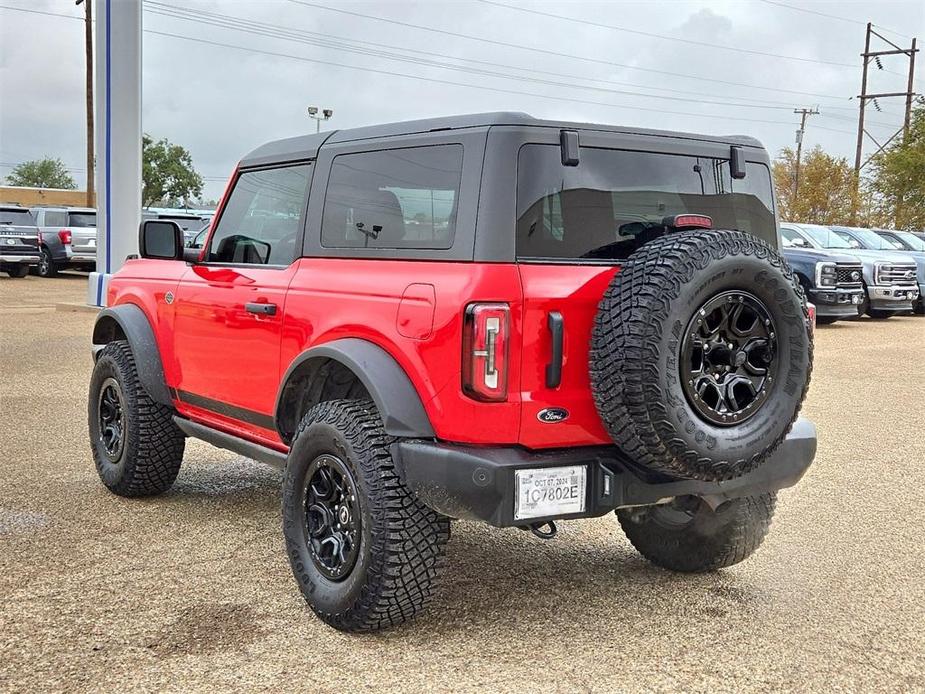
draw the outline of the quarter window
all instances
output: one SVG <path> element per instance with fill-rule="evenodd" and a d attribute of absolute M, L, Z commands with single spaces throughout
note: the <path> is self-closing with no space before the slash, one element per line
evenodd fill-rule
<path fill-rule="evenodd" d="M 239 175 L 214 232 L 208 255 L 208 262 L 277 265 L 289 265 L 296 257 L 297 238 L 302 227 L 311 172 L 309 163 L 294 166 L 245 172 Z"/>
<path fill-rule="evenodd" d="M 334 158 L 325 200 L 322 228 L 322 244 L 327 247 L 366 248 L 450 249 L 453 244 L 464 147 L 455 144 L 340 155 Z"/>
<path fill-rule="evenodd" d="M 62 227 L 67 226 L 67 217 L 66 213 L 62 211 L 46 210 L 44 213 L 44 222 L 43 226 L 58 226 Z"/>

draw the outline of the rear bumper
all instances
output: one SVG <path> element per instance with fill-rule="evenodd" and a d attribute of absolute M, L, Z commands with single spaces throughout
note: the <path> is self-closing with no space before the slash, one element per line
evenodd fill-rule
<path fill-rule="evenodd" d="M 40 257 L 37 253 L 35 254 L 6 254 L 0 255 L 0 264 L 6 265 L 21 264 L 25 264 L 34 265 L 39 263 Z"/>
<path fill-rule="evenodd" d="M 816 429 L 810 421 L 800 418 L 779 448 L 757 470 L 736 479 L 722 482 L 679 480 L 653 475 L 639 469 L 615 447 L 592 447 L 533 452 L 520 448 L 486 448 L 417 440 L 403 440 L 393 445 L 393 456 L 407 485 L 426 506 L 453 518 L 484 521 L 499 528 L 553 520 L 601 516 L 620 507 L 654 504 L 680 495 L 695 495 L 717 504 L 727 499 L 754 495 L 793 486 L 800 480 L 812 462 L 816 451 Z M 588 469 L 585 512 L 517 521 L 514 517 L 515 470 L 585 464 Z"/>

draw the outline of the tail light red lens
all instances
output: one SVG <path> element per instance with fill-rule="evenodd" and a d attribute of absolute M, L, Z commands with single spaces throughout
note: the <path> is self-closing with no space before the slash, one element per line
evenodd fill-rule
<path fill-rule="evenodd" d="M 63 229 L 58 232 L 58 236 L 62 244 L 70 244 L 72 240 L 72 234 L 71 230 L 67 229 Z"/>
<path fill-rule="evenodd" d="M 508 304 L 494 303 L 470 304 L 466 309 L 463 342 L 463 390 L 470 397 L 477 400 L 494 402 L 507 400 L 507 383 L 509 362 L 510 310 Z"/>

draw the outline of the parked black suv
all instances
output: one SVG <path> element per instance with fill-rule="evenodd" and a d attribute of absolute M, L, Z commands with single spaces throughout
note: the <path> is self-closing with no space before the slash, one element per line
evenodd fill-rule
<path fill-rule="evenodd" d="M 40 260 L 39 243 L 39 233 L 34 218 L 28 209 L 17 205 L 0 205 L 0 270 L 13 278 L 21 278 L 27 275 L 30 268 L 38 265 Z"/>

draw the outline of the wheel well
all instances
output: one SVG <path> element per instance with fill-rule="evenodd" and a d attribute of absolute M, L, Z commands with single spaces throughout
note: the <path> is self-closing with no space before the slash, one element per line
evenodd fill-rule
<path fill-rule="evenodd" d="M 290 443 L 302 418 L 309 409 L 319 403 L 337 399 L 362 399 L 371 397 L 358 376 L 346 366 L 338 361 L 325 357 L 316 357 L 303 361 L 290 376 L 284 387 L 279 400 L 277 416 L 277 428 L 284 442 Z"/>
<path fill-rule="evenodd" d="M 102 345 L 118 340 L 123 340 L 127 339 L 126 335 L 121 325 L 114 318 L 107 316 L 103 316 L 95 323 L 92 339 L 93 344 Z"/>

